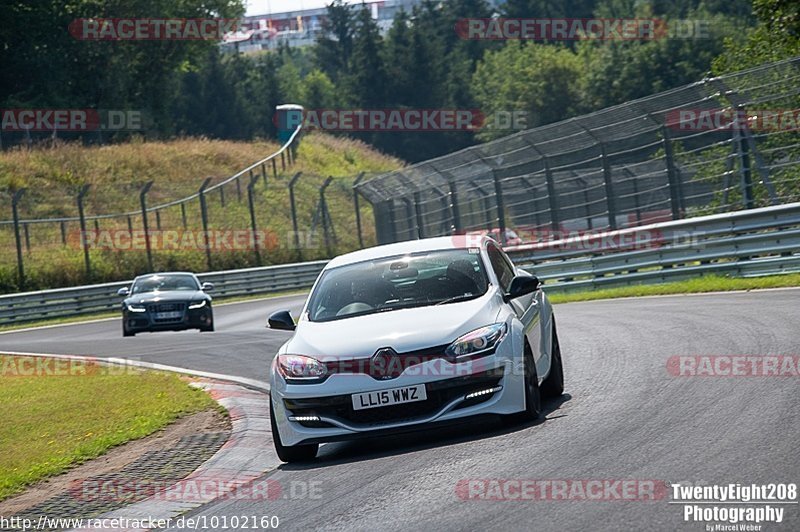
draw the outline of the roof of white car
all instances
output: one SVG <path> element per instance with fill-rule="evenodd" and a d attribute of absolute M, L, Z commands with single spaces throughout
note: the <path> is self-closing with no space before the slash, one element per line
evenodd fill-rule
<path fill-rule="evenodd" d="M 337 267 L 355 263 L 388 257 L 430 251 L 453 249 L 464 249 L 470 247 L 478 247 L 486 237 L 458 235 L 407 241 L 368 248 L 345 254 L 332 259 L 325 268 Z"/>

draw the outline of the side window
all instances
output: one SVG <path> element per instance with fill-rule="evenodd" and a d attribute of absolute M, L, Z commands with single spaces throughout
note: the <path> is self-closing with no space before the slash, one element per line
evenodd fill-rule
<path fill-rule="evenodd" d="M 499 281 L 501 287 L 504 291 L 508 291 L 515 272 L 501 251 L 494 244 L 489 244 L 487 247 L 487 251 L 491 266 L 495 274 Z"/>

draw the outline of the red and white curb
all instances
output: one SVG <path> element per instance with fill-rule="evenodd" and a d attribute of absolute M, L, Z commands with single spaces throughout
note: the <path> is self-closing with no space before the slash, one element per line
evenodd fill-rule
<path fill-rule="evenodd" d="M 273 451 L 269 415 L 269 396 L 262 392 L 246 388 L 240 385 L 213 381 L 206 381 L 193 384 L 204 389 L 230 413 L 232 425 L 231 437 L 216 454 L 190 475 L 161 492 L 146 499 L 117 510 L 112 511 L 92 519 L 107 522 L 143 522 L 174 519 L 188 511 L 217 500 L 241 498 L 256 498 L 266 501 L 280 497 L 280 486 L 269 480 L 255 482 L 266 473 L 282 464 Z M 145 528 L 114 528 L 131 532 L 148 530 Z"/>

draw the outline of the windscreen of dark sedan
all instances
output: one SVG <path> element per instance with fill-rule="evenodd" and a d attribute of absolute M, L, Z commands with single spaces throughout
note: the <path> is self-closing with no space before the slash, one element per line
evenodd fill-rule
<path fill-rule="evenodd" d="M 487 292 L 488 279 L 477 249 L 455 249 L 383 258 L 378 260 L 361 262 L 334 268 L 325 272 L 321 278 L 309 301 L 308 316 L 311 321 L 326 321 L 399 309 L 449 303 L 477 298 Z"/>
<path fill-rule="evenodd" d="M 159 291 L 196 291 L 200 289 L 199 285 L 193 276 L 187 275 L 158 275 L 137 280 L 133 286 L 132 293 L 135 294 Z"/>

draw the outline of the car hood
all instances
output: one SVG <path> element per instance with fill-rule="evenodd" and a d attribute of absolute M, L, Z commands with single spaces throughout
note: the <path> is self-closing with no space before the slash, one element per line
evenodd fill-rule
<path fill-rule="evenodd" d="M 127 298 L 124 302 L 132 304 L 144 304 L 162 302 L 172 302 L 196 300 L 209 299 L 208 295 L 201 291 L 188 291 L 182 290 L 180 291 L 171 291 L 151 292 L 136 294 Z"/>
<path fill-rule="evenodd" d="M 400 353 L 448 344 L 467 332 L 495 322 L 503 300 L 492 289 L 488 293 L 474 300 L 441 305 L 404 309 L 325 322 L 299 321 L 295 334 L 283 347 L 281 352 L 287 353 L 344 358 L 370 358 L 379 348 L 390 347 Z"/>

